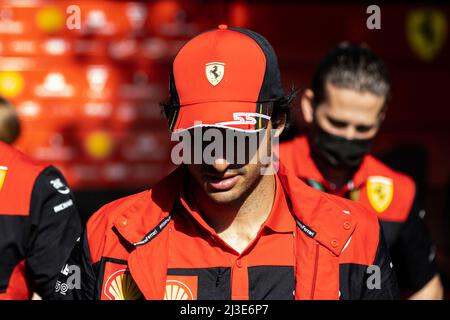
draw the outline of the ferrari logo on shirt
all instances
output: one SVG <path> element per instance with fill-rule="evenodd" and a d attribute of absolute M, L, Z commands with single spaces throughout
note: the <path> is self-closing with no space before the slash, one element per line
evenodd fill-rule
<path fill-rule="evenodd" d="M 431 61 L 440 53 L 445 43 L 447 32 L 447 23 L 445 15 L 442 11 L 432 8 L 427 8 L 425 9 L 416 9 L 408 13 L 406 22 L 407 28 L 407 36 L 409 44 L 416 55 L 424 61 Z"/>
<path fill-rule="evenodd" d="M 165 291 L 164 300 L 197 300 L 197 296 L 198 276 L 172 276 L 168 275 L 166 282 L 166 287 Z"/>
<path fill-rule="evenodd" d="M 207 80 L 214 86 L 215 86 L 220 83 L 224 76 L 225 64 L 220 62 L 210 62 L 212 63 L 207 63 L 205 69 Z"/>
<path fill-rule="evenodd" d="M 4 166 L 0 166 L 0 191 L 2 190 L 4 182 L 5 181 L 8 168 L 9 167 Z"/>
<path fill-rule="evenodd" d="M 394 188 L 392 179 L 386 177 L 378 176 L 373 176 L 368 178 L 367 185 L 367 192 L 369 201 L 372 207 L 379 213 L 383 212 L 388 208 L 392 201 Z"/>

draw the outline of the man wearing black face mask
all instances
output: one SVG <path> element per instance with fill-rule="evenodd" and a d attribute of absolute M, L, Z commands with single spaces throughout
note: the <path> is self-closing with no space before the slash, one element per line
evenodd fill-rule
<path fill-rule="evenodd" d="M 346 44 L 342 44 L 332 50 L 320 63 L 315 72 L 310 89 L 305 90 L 301 100 L 301 107 L 304 118 L 310 125 L 309 133 L 281 144 L 279 153 L 280 161 L 300 178 L 316 189 L 351 199 L 364 204 L 378 215 L 389 246 L 395 269 L 402 287 L 412 294 L 409 299 L 442 299 L 442 287 L 434 259 L 434 249 L 422 220 L 424 212 L 418 204 L 415 184 L 411 178 L 389 168 L 369 154 L 371 145 L 385 116 L 386 102 L 390 92 L 390 83 L 387 69 L 382 60 L 367 48 Z"/>
<path fill-rule="evenodd" d="M 311 154 L 314 160 L 325 171 L 330 169 L 343 174 L 343 182 L 347 182 L 347 174 L 353 174 L 355 170 L 359 167 L 364 157 L 370 150 L 372 139 L 350 139 L 329 133 L 320 127 L 320 125 L 314 122 L 311 128 L 311 132 L 309 136 L 309 141 L 311 145 Z"/>

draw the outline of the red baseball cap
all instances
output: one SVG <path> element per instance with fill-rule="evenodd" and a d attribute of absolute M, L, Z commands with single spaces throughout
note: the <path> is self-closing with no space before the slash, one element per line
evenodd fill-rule
<path fill-rule="evenodd" d="M 272 47 L 266 39 L 257 33 L 247 29 L 229 28 L 225 25 L 221 25 L 216 29 L 204 32 L 187 42 L 180 50 L 174 60 L 170 80 L 170 101 L 172 105 L 176 106 L 169 118 L 169 124 L 170 130 L 175 132 L 199 126 L 207 126 L 222 127 L 243 131 L 256 131 L 266 127 L 271 117 L 273 101 L 285 95 L 282 84 L 276 55 Z"/>

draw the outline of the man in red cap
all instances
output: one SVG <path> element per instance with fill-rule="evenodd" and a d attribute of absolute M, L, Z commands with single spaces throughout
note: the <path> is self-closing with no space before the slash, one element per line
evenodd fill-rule
<path fill-rule="evenodd" d="M 175 58 L 170 81 L 170 100 L 163 106 L 174 139 L 180 141 L 172 153 L 173 162 L 183 162 L 177 169 L 150 190 L 115 201 L 100 209 L 89 221 L 83 236 L 66 264 L 81 266 L 81 286 L 77 288 L 73 284 L 72 274 L 61 275 L 55 290 L 55 299 L 168 299 L 183 300 L 206 299 L 394 299 L 397 295 L 397 285 L 376 216 L 357 204 L 344 199 L 327 195 L 307 186 L 279 165 L 278 172 L 271 159 L 273 144 L 285 126 L 290 99 L 284 95 L 275 52 L 265 38 L 250 30 L 230 28 L 222 24 L 218 29 L 204 32 L 184 45 Z"/>
<path fill-rule="evenodd" d="M 379 217 L 389 247 L 400 286 L 411 299 L 442 299 L 443 291 L 435 261 L 435 249 L 431 242 L 423 221 L 424 213 L 419 203 L 415 183 L 411 178 L 390 168 L 369 154 L 371 144 L 376 135 L 385 116 L 391 84 L 385 63 L 368 48 L 349 44 L 342 44 L 329 52 L 318 65 L 312 80 L 311 87 L 304 92 L 301 101 L 301 109 L 305 119 L 310 126 L 308 134 L 283 143 L 280 147 L 280 160 L 294 174 L 311 186 L 320 190 L 354 200 L 364 205 Z"/>

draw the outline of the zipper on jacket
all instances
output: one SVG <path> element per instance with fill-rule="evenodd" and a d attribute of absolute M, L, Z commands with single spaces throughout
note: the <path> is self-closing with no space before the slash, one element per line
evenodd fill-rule
<path fill-rule="evenodd" d="M 310 297 L 312 301 L 314 298 L 314 294 L 316 283 L 318 267 L 319 253 L 319 246 L 320 246 L 318 242 L 316 242 L 315 251 L 314 266 L 312 284 L 311 291 L 311 295 Z"/>

